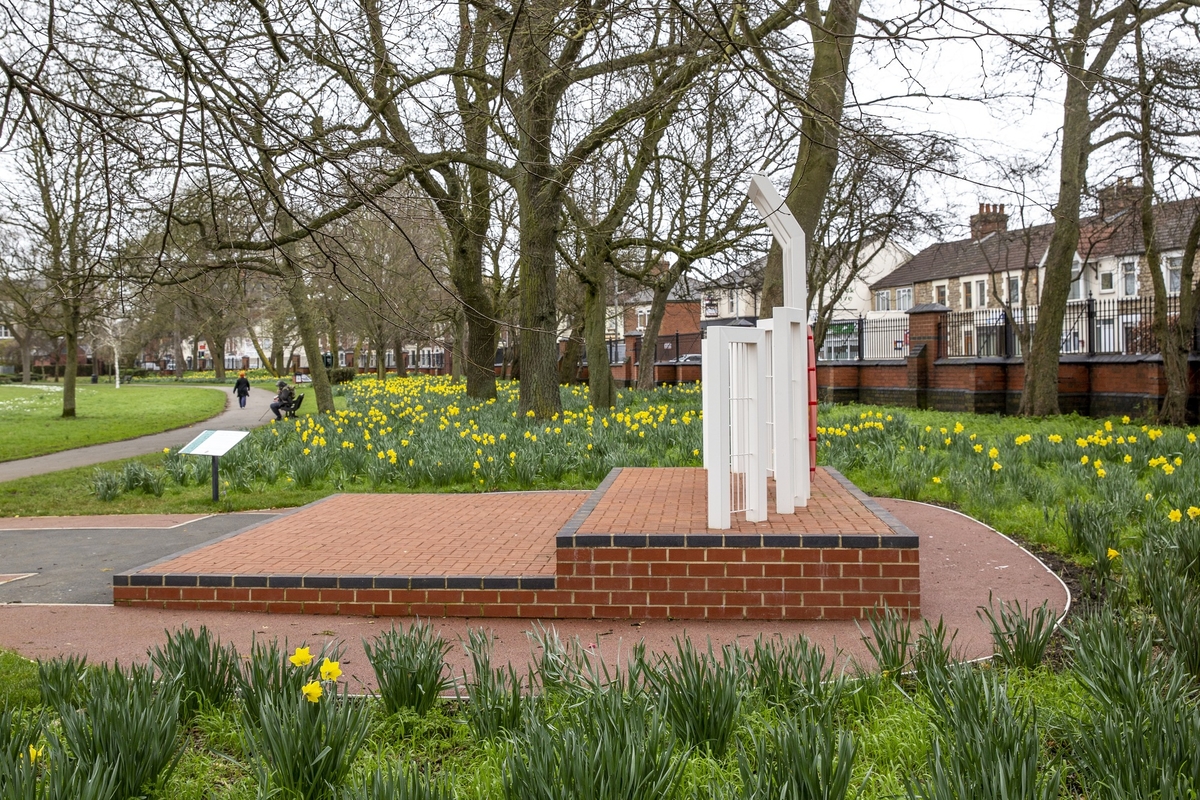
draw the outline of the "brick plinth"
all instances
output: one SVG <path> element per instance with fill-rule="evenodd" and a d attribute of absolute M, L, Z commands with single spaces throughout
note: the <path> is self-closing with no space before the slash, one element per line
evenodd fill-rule
<path fill-rule="evenodd" d="M 468 530 L 454 539 L 452 557 L 427 542 L 420 548 L 377 519 L 373 527 L 398 555 L 384 560 L 384 547 L 343 535 L 331 540 L 342 545 L 335 553 L 324 543 L 326 559 L 353 567 L 392 567 L 392 574 L 295 574 L 296 555 L 284 546 L 289 532 L 307 530 L 304 510 L 287 518 L 114 578 L 114 604 L 172 609 L 395 616 L 654 619 L 860 619 L 883 603 L 916 617 L 921 609 L 918 537 L 834 471 L 818 470 L 809 507 L 790 515 L 771 514 L 762 524 L 740 521 L 724 532 L 705 528 L 703 469 L 617 469 L 585 500 L 577 495 L 556 505 L 546 493 L 514 494 L 487 502 L 513 505 L 506 515 L 492 516 L 486 535 Z M 503 519 L 530 521 L 528 507 L 554 508 L 561 526 L 553 536 L 539 534 L 543 544 L 504 530 Z M 519 575 L 493 569 L 470 575 L 438 573 L 451 563 L 476 569 L 505 563 L 529 570 Z M 447 496 L 407 496 L 416 509 L 447 500 Z M 334 503 L 311 515 L 345 513 L 347 505 Z M 369 511 L 376 499 L 356 496 Z M 407 520 L 418 534 L 421 520 Z M 236 562 L 244 571 L 227 569 Z"/>

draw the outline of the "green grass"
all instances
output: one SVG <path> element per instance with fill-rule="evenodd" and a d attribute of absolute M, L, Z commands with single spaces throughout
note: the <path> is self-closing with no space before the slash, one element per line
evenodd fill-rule
<path fill-rule="evenodd" d="M 126 386 L 118 390 L 110 385 L 82 385 L 77 388 L 77 416 L 72 419 L 61 418 L 62 402 L 61 384 L 38 384 L 34 386 L 0 385 L 0 462 L 47 454 L 84 446 L 123 440 L 185 426 L 214 416 L 224 410 L 226 397 L 223 393 L 204 388 L 157 386 Z"/>
<path fill-rule="evenodd" d="M 40 702 L 37 664 L 32 661 L 12 651 L 0 649 L 0 709 L 13 706 L 33 707 Z"/>

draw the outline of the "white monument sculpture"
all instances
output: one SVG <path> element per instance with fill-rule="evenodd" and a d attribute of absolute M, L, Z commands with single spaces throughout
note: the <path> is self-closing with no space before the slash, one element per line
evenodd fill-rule
<path fill-rule="evenodd" d="M 759 320 L 757 328 L 710 326 L 702 345 L 702 399 L 704 414 L 704 460 L 708 484 L 708 528 L 729 529 L 733 514 L 744 512 L 748 521 L 764 521 L 767 517 L 767 477 L 772 473 L 776 484 L 776 512 L 789 513 L 808 504 L 810 494 L 809 399 L 809 359 L 805 234 L 767 176 L 758 173 L 751 177 L 749 196 L 782 248 L 784 305 L 773 309 L 773 319 Z"/>

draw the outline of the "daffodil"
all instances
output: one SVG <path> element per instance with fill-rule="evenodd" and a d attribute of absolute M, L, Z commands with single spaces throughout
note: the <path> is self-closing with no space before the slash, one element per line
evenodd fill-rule
<path fill-rule="evenodd" d="M 1172 509 L 1168 514 L 1168 518 L 1171 522 L 1176 523 L 1180 522 L 1182 518 L 1182 512 L 1178 509 Z"/>
<path fill-rule="evenodd" d="M 935 484 L 939 484 L 942 482 L 940 477 L 938 476 L 934 476 L 931 481 Z"/>
<path fill-rule="evenodd" d="M 1119 557 L 1119 552 L 1112 548 L 1108 548 L 1107 553 L 1107 557 L 1110 561 L 1115 559 Z"/>
<path fill-rule="evenodd" d="M 294 666 L 299 667 L 307 666 L 314 660 L 308 647 L 297 647 L 294 653 L 288 659 Z"/>
<path fill-rule="evenodd" d="M 997 462 L 993 462 L 991 468 L 994 472 L 998 472 L 1003 468 L 1001 464 Z"/>
<path fill-rule="evenodd" d="M 325 691 L 318 681 L 312 681 L 302 687 L 303 696 L 311 703 L 317 703 Z"/>
<path fill-rule="evenodd" d="M 342 674 L 339 663 L 325 658 L 320 667 L 320 678 L 324 681 L 336 681 Z"/>
<path fill-rule="evenodd" d="M 1198 517 L 1200 517 L 1200 508 L 1195 506 L 1191 506 L 1187 509 L 1187 513 L 1190 519 L 1194 520 Z"/>
<path fill-rule="evenodd" d="M 988 457 L 994 460 L 998 458 L 999 452 L 998 448 L 992 447 L 988 452 Z"/>

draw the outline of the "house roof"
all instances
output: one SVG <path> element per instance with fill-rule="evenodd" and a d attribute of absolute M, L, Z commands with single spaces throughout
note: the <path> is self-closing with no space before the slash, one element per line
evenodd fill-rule
<path fill-rule="evenodd" d="M 699 282 L 702 289 L 745 289 L 756 291 L 761 289 L 766 262 L 766 255 L 743 265 L 729 270 L 706 281 Z"/>
<path fill-rule="evenodd" d="M 961 276 L 1037 267 L 1048 245 L 1053 225 L 1042 225 L 1029 228 L 991 234 L 978 241 L 969 239 L 934 244 L 922 250 L 905 263 L 872 285 L 872 289 L 882 289 Z"/>
<path fill-rule="evenodd" d="M 1054 225 L 1048 224 L 991 234 L 979 240 L 967 239 L 934 244 L 921 251 L 910 260 L 873 284 L 872 289 L 890 288 L 971 275 L 1035 268 L 1040 265 L 1048 247 Z M 1126 209 L 1108 217 L 1094 216 L 1081 220 L 1078 253 L 1082 260 L 1090 262 L 1100 258 L 1144 254 L 1140 217 L 1135 209 Z M 1164 251 L 1182 249 L 1192 222 L 1200 211 L 1200 197 L 1157 204 L 1155 210 L 1157 245 Z"/>

